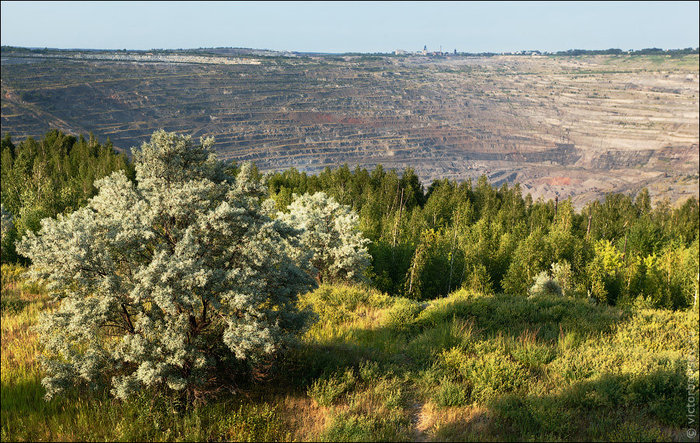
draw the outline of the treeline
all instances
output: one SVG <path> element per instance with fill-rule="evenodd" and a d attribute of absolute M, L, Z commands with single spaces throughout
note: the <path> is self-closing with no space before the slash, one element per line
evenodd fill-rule
<path fill-rule="evenodd" d="M 613 304 L 638 300 L 657 307 L 680 308 L 690 305 L 697 290 L 698 256 L 698 199 L 691 198 L 678 208 L 671 208 L 667 201 L 652 207 L 649 194 L 645 188 L 635 197 L 619 194 L 608 195 L 602 202 L 593 202 L 577 213 L 569 201 L 533 201 L 530 195 L 523 196 L 519 185 L 493 188 L 484 175 L 474 183 L 470 180 L 459 184 L 449 180 L 436 180 L 425 191 L 413 170 L 407 169 L 401 173 L 378 166 L 372 171 L 344 166 L 332 171 L 328 169 L 317 175 L 307 175 L 293 169 L 269 175 L 268 187 L 280 210 L 284 210 L 295 194 L 325 192 L 358 212 L 363 233 L 371 241 L 369 249 L 372 256 L 371 281 L 379 290 L 416 299 L 429 299 L 446 295 L 457 288 L 464 287 L 483 292 L 502 292 L 527 295 L 538 289 L 535 281 L 544 281 L 565 295 L 590 297 L 600 302 Z"/>
<path fill-rule="evenodd" d="M 360 230 L 370 241 L 371 264 L 368 277 L 373 286 L 390 294 L 421 300 L 444 296 L 463 286 L 476 291 L 533 295 L 543 290 L 570 296 L 587 297 L 609 304 L 642 302 L 655 307 L 682 308 L 692 304 L 698 286 L 698 246 L 699 216 L 698 199 L 691 198 L 675 209 L 666 200 L 653 207 L 646 188 L 633 197 L 614 193 L 575 212 L 570 201 L 533 201 L 530 195 L 523 196 L 519 185 L 493 188 L 485 176 L 461 183 L 437 179 L 426 190 L 412 168 L 399 172 L 378 166 L 372 171 L 344 166 L 333 170 L 327 169 L 315 176 L 292 169 L 267 175 L 265 181 L 279 211 L 287 211 L 294 194 L 324 192 L 358 213 Z M 133 180 L 133 167 L 124 155 L 116 153 L 109 143 L 101 145 L 92 136 L 87 140 L 52 131 L 38 142 L 30 138 L 15 146 L 7 136 L 2 141 L 2 207 L 11 215 L 16 239 L 28 230 L 37 231 L 40 219 L 71 211 L 85 204 L 94 193 L 93 181 L 122 168 Z M 2 261 L 21 260 L 4 243 Z"/>
<path fill-rule="evenodd" d="M 571 49 L 564 51 L 560 51 L 553 53 L 553 55 L 564 56 L 595 55 L 619 55 L 623 54 L 630 55 L 663 55 L 680 56 L 685 55 L 698 54 L 699 48 L 687 47 L 689 48 L 677 49 L 669 49 L 665 50 L 660 48 L 645 48 L 638 50 L 623 51 L 622 49 L 614 48 L 599 50 Z"/>
<path fill-rule="evenodd" d="M 95 195 L 94 181 L 118 170 L 126 170 L 129 177 L 134 178 L 133 167 L 126 155 L 116 152 L 109 141 L 105 144 L 100 144 L 92 135 L 87 138 L 67 135 L 57 130 L 52 130 L 38 141 L 31 137 L 15 145 L 8 134 L 1 139 L 1 178 L 2 186 L 1 199 L 3 212 L 11 217 L 12 228 L 8 231 L 9 239 L 3 234 L 2 262 L 11 262 L 23 259 L 16 256 L 14 249 L 14 239 L 20 238 L 28 230 L 35 232 L 39 229 L 41 219 L 71 212 L 85 205 L 90 197 Z"/>

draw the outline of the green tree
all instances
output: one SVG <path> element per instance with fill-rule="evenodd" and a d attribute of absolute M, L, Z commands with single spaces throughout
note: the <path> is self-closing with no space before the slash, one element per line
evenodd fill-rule
<path fill-rule="evenodd" d="M 507 293 L 514 294 L 525 295 L 527 291 L 537 274 L 546 270 L 551 262 L 551 250 L 546 240 L 542 229 L 538 228 L 531 232 L 528 237 L 519 243 L 513 254 L 513 258 L 503 281 L 503 288 Z"/>
<path fill-rule="evenodd" d="M 596 242 L 594 246 L 595 253 L 593 258 L 587 266 L 586 269 L 589 285 L 590 295 L 599 302 L 606 302 L 610 304 L 615 304 L 621 294 L 623 286 L 621 275 L 623 267 L 623 254 L 608 240 L 601 239 Z"/>
<path fill-rule="evenodd" d="M 5 263 L 10 263 L 14 261 L 16 257 L 15 244 L 16 230 L 12 218 L 13 218 L 11 214 L 5 210 L 4 206 L 0 206 L 0 213 L 1 217 L 0 232 L 1 247 L 0 252 L 0 262 Z"/>
<path fill-rule="evenodd" d="M 40 220 L 46 217 L 53 217 L 60 213 L 67 213 L 87 204 L 88 199 L 96 193 L 93 182 L 117 170 L 124 170 L 129 178 L 133 178 L 133 168 L 124 154 L 118 154 L 109 143 L 101 146 L 92 135 L 87 141 L 84 137 L 75 138 L 56 130 L 48 131 L 39 142 L 30 137 L 15 146 L 7 135 L 1 141 L 2 159 L 1 169 L 2 187 L 2 203 L 6 210 L 12 214 L 18 238 L 28 231 L 37 231 L 40 227 Z"/>

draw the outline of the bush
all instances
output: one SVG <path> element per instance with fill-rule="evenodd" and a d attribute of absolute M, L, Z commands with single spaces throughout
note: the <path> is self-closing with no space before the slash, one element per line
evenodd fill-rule
<path fill-rule="evenodd" d="M 1 218 L 0 223 L 0 261 L 3 265 L 9 263 L 16 261 L 15 241 L 17 236 L 17 231 L 13 221 L 12 215 L 6 211 L 3 204 L 0 208 L 0 214 Z"/>
<path fill-rule="evenodd" d="M 21 284 L 25 281 L 27 268 L 20 265 L 12 264 L 2 264 L 1 268 L 2 288 L 4 289 L 11 286 L 15 286 Z"/>
<path fill-rule="evenodd" d="M 517 361 L 531 368 L 538 368 L 552 361 L 556 356 L 556 352 L 552 347 L 537 341 L 536 336 L 536 332 L 524 331 L 522 335 L 517 339 L 513 347 L 510 351 L 510 355 Z"/>
<path fill-rule="evenodd" d="M 471 277 L 466 281 L 464 287 L 481 294 L 493 294 L 493 286 L 487 270 L 483 264 L 479 264 L 474 266 L 471 273 Z"/>
<path fill-rule="evenodd" d="M 403 298 L 398 298 L 392 308 L 387 312 L 388 320 L 387 324 L 401 330 L 406 330 L 414 323 L 419 313 L 424 309 L 423 305 L 414 301 Z"/>
<path fill-rule="evenodd" d="M 396 411 L 381 416 L 373 415 L 361 415 L 346 413 L 341 413 L 335 416 L 328 427 L 321 436 L 320 441 L 408 441 L 412 438 L 411 431 L 411 421 Z"/>
<path fill-rule="evenodd" d="M 341 205 L 323 192 L 296 196 L 287 213 L 278 212 L 278 218 L 294 227 L 302 230 L 301 239 L 303 245 L 311 254 L 310 260 L 314 268 L 315 277 L 320 283 L 343 282 L 362 282 L 366 280 L 366 272 L 371 259 L 366 246 L 369 241 L 362 236 L 358 229 L 358 215 L 347 206 Z"/>
<path fill-rule="evenodd" d="M 213 140 L 204 140 L 200 146 L 193 146 L 190 138 L 159 131 L 136 154 L 136 186 L 120 171 L 95 183 L 100 192 L 85 207 L 66 216 L 43 220 L 40 234 L 29 233 L 18 246 L 18 250 L 33 261 L 30 273 L 34 279 L 44 279 L 60 307 L 42 318 L 39 327 L 46 349 L 44 385 L 47 399 L 75 384 L 98 388 L 111 384 L 113 394 L 123 399 L 146 388 L 166 391 L 192 401 L 216 389 L 220 383 L 231 383 L 242 367 L 274 354 L 303 331 L 311 318 L 310 313 L 296 309 L 296 296 L 314 283 L 289 256 L 299 256 L 298 231 L 268 217 L 260 203 L 265 191 L 248 165 L 242 168 L 235 179 L 227 175 L 211 149 Z"/>
<path fill-rule="evenodd" d="M 382 308 L 390 306 L 394 303 L 394 299 L 374 289 L 367 288 L 362 286 L 344 285 L 328 285 L 324 284 L 314 291 L 303 295 L 300 303 L 313 307 L 314 311 L 324 320 L 336 324 L 349 319 L 355 315 L 354 312 L 361 308 L 369 309 L 376 308 Z"/>
<path fill-rule="evenodd" d="M 438 406 L 467 406 L 469 402 L 470 394 L 468 385 L 456 383 L 446 379 L 443 379 L 434 395 L 433 399 Z"/>
<path fill-rule="evenodd" d="M 562 289 L 558 282 L 551 277 L 548 271 L 541 271 L 534 279 L 534 283 L 529 290 L 530 297 L 544 295 L 549 295 L 560 296 L 563 294 Z"/>
<path fill-rule="evenodd" d="M 309 396 L 315 400 L 319 405 L 326 406 L 330 406 L 342 396 L 347 393 L 355 386 L 356 380 L 353 369 L 350 368 L 342 372 L 336 372 L 326 377 L 314 381 L 307 391 Z"/>
<path fill-rule="evenodd" d="M 225 421 L 220 424 L 221 432 L 221 436 L 224 440 L 231 441 L 249 442 L 264 441 L 278 441 L 289 440 L 289 433 L 274 407 L 265 403 L 261 405 L 240 406 L 238 410 L 227 416 Z"/>
<path fill-rule="evenodd" d="M 500 349 L 489 349 L 490 345 L 476 350 L 478 357 L 471 361 L 467 371 L 468 377 L 473 386 L 472 396 L 475 401 L 485 403 L 504 394 L 518 392 L 527 385 L 530 378 L 530 374 L 523 364 L 512 359 Z"/>
<path fill-rule="evenodd" d="M 622 290 L 622 284 L 620 280 L 620 271 L 623 265 L 623 256 L 611 242 L 606 240 L 599 240 L 594 244 L 595 255 L 593 259 L 586 267 L 586 272 L 589 282 L 590 294 L 596 301 L 609 303 L 614 305 L 621 294 Z"/>
<path fill-rule="evenodd" d="M 551 265 L 550 273 L 552 278 L 560 287 L 563 295 L 569 296 L 573 295 L 574 282 L 573 281 L 573 273 L 571 265 L 568 261 L 564 260 L 560 262 L 556 262 Z"/>

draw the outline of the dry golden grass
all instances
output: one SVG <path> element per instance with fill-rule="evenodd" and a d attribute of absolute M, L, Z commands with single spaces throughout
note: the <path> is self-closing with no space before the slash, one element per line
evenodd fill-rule
<path fill-rule="evenodd" d="M 24 292 L 14 284 L 3 289 L 3 297 L 8 296 L 13 297 L 19 304 L 24 306 L 20 313 L 15 313 L 9 310 L 3 310 L 1 321 L 1 337 L 0 341 L 2 373 L 3 384 L 15 379 L 27 377 L 31 374 L 38 375 L 40 371 L 38 357 L 41 353 L 42 347 L 38 339 L 37 334 L 33 327 L 36 323 L 40 312 L 45 309 L 48 297 L 40 294 Z"/>
<path fill-rule="evenodd" d="M 285 396 L 279 404 L 280 408 L 279 411 L 282 419 L 291 429 L 293 441 L 307 441 L 314 440 L 326 427 L 331 416 L 329 407 L 318 405 L 316 401 L 303 394 Z"/>
<path fill-rule="evenodd" d="M 416 425 L 417 431 L 426 435 L 429 440 L 434 441 L 462 441 L 467 440 L 469 436 L 478 435 L 486 435 L 490 422 L 491 422 L 487 408 L 477 406 L 455 407 L 438 407 L 434 403 L 429 401 L 423 405 L 418 414 L 418 419 Z"/>

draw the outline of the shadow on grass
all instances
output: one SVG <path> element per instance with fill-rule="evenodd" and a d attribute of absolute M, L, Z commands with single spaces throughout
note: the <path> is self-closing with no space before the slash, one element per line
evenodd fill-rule
<path fill-rule="evenodd" d="M 372 328 L 353 327 L 348 330 L 347 334 L 335 344 L 325 348 L 310 344 L 308 351 L 311 356 L 307 359 L 313 368 L 327 364 L 337 367 L 356 363 L 365 358 L 389 364 L 414 366 L 414 370 L 424 368 L 432 362 L 436 353 L 463 344 L 467 340 L 483 340 L 499 336 L 513 340 L 531 332 L 538 342 L 554 346 L 563 334 L 572 334 L 580 339 L 614 333 L 615 327 L 630 318 L 630 313 L 618 308 L 594 305 L 582 299 L 540 297 L 531 299 L 517 296 L 497 295 L 499 296 L 459 297 L 441 299 L 434 302 L 425 309 L 416 309 L 411 316 L 401 316 L 401 322 L 391 322 L 391 309 L 386 316 L 390 319 L 380 326 Z"/>
<path fill-rule="evenodd" d="M 630 317 L 630 313 L 614 307 L 593 305 L 586 300 L 562 297 L 539 297 L 529 298 L 500 294 L 495 296 L 463 297 L 446 298 L 438 301 L 421 313 L 416 320 L 416 325 L 422 328 L 434 326 L 453 318 L 473 320 L 475 325 L 484 335 L 491 336 L 499 334 L 518 338 L 524 331 L 538 331 L 537 338 L 543 340 L 556 340 L 562 331 L 569 332 L 582 336 L 612 333 L 616 325 Z"/>
<path fill-rule="evenodd" d="M 563 440 L 594 441 L 601 440 L 628 441 L 688 440 L 685 431 L 689 422 L 687 406 L 688 398 L 688 378 L 680 363 L 675 368 L 658 370 L 648 374 L 632 375 L 605 374 L 594 380 L 578 382 L 557 394 L 540 396 L 509 394 L 498 397 L 487 404 L 488 425 L 483 427 L 484 420 L 481 416 L 465 421 L 453 420 L 441 424 L 434 437 L 438 440 L 451 441 L 462 441 L 466 439 L 514 441 L 545 440 Z M 697 407 L 694 419 L 697 424 Z M 695 393 L 696 399 L 698 394 L 696 386 Z"/>
<path fill-rule="evenodd" d="M 289 433 L 275 407 L 264 401 L 252 401 L 244 395 L 222 395 L 203 405 L 179 410 L 169 397 L 156 395 L 152 392 L 143 392 L 138 396 L 127 401 L 119 401 L 108 396 L 106 392 L 69 392 L 48 402 L 43 399 L 43 389 L 39 383 L 20 383 L 2 386 L 2 430 L 3 440 L 50 441 L 87 440 L 153 441 L 168 440 L 203 441 L 276 441 L 289 439 Z"/>
<path fill-rule="evenodd" d="M 376 354 L 370 349 L 349 343 L 325 344 L 312 344 L 301 346 L 294 349 L 286 359 L 282 361 L 271 379 L 269 384 L 279 384 L 296 390 L 305 389 L 316 379 L 334 372 L 352 367 L 357 368 L 362 361 L 375 360 Z"/>

